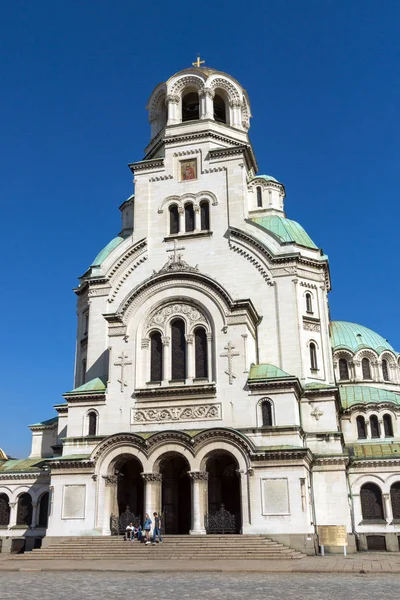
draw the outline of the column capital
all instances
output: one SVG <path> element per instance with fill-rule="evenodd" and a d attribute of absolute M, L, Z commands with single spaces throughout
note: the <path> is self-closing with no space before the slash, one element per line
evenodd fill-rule
<path fill-rule="evenodd" d="M 116 474 L 112 475 L 107 475 L 103 476 L 103 480 L 104 479 L 106 484 L 111 485 L 116 485 L 118 482 L 118 475 L 114 475 Z"/>
<path fill-rule="evenodd" d="M 142 479 L 147 482 L 162 482 L 162 475 L 161 473 L 143 472 L 141 475 Z"/>
<path fill-rule="evenodd" d="M 208 481 L 209 475 L 210 474 L 206 471 L 189 471 L 188 474 L 190 478 L 194 481 L 198 480 L 199 481 Z"/>

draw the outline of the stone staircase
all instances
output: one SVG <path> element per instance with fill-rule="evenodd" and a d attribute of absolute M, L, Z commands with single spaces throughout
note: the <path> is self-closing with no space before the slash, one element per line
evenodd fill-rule
<path fill-rule="evenodd" d="M 306 555 L 262 535 L 211 535 L 205 536 L 171 535 L 163 537 L 163 544 L 146 545 L 137 541 L 124 541 L 121 536 L 111 537 L 102 536 L 94 537 L 70 537 L 44 548 L 36 549 L 22 555 L 14 555 L 14 560 L 26 559 L 73 560 L 147 560 L 151 559 L 164 560 L 214 560 L 273 559 L 303 559 Z"/>

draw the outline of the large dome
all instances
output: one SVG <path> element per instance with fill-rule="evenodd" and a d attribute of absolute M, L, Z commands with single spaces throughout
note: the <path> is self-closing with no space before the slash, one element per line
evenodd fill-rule
<path fill-rule="evenodd" d="M 386 350 L 396 353 L 391 344 L 380 335 L 370 329 L 358 324 L 344 321 L 332 321 L 330 325 L 331 343 L 333 350 L 346 349 L 355 352 L 363 348 L 370 348 L 379 353 Z"/>

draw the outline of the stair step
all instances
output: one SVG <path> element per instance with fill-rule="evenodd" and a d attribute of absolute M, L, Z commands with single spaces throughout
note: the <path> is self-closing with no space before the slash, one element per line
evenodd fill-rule
<path fill-rule="evenodd" d="M 59 559 L 82 560 L 119 560 L 123 559 L 140 560 L 147 560 L 153 558 L 160 560 L 229 560 L 258 559 L 262 560 L 277 559 L 292 559 L 304 558 L 304 554 L 286 546 L 263 535 L 240 535 L 190 536 L 165 536 L 162 543 L 152 546 L 131 542 L 124 541 L 122 536 L 108 537 L 104 536 L 82 537 L 76 536 L 59 541 L 44 548 L 34 550 L 23 555 L 16 555 L 12 558 L 16 560 L 27 559 L 39 559 L 54 560 Z"/>

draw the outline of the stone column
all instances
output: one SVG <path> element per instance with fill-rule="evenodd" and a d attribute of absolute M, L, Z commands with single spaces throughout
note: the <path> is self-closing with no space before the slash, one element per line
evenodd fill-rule
<path fill-rule="evenodd" d="M 141 475 L 144 481 L 144 512 L 150 515 L 150 517 L 153 521 L 153 513 L 155 512 L 162 513 L 161 501 L 162 481 L 162 473 L 149 473 L 143 472 Z M 144 515 L 142 515 L 142 519 L 144 522 Z"/>
<path fill-rule="evenodd" d="M 213 380 L 213 373 L 212 352 L 212 334 L 213 333 L 209 332 L 206 334 L 207 340 L 207 356 L 208 376 L 208 380 L 210 384 Z"/>
<path fill-rule="evenodd" d="M 32 517 L 30 526 L 33 530 L 37 525 L 38 517 L 38 502 L 32 502 Z"/>
<path fill-rule="evenodd" d="M 178 95 L 174 95 L 170 94 L 166 98 L 168 113 L 168 120 L 167 125 L 172 125 L 181 122 L 179 114 L 179 108 L 180 98 Z"/>
<path fill-rule="evenodd" d="M 9 502 L 10 511 L 10 515 L 8 529 L 12 529 L 11 528 L 16 526 L 17 520 L 18 503 L 16 502 Z"/>
<path fill-rule="evenodd" d="M 180 206 L 179 208 L 178 206 L 179 222 L 179 233 L 184 233 L 185 231 L 185 212 L 184 207 Z"/>
<path fill-rule="evenodd" d="M 386 520 L 388 524 L 392 522 L 393 520 L 393 513 L 390 493 L 386 493 L 382 494 L 383 499 L 384 515 Z"/>
<path fill-rule="evenodd" d="M 214 119 L 213 100 L 215 94 L 214 90 L 208 88 L 203 89 L 199 91 L 200 119 Z"/>
<path fill-rule="evenodd" d="M 194 334 L 185 334 L 185 338 L 187 346 L 187 366 L 186 383 L 192 384 L 195 377 L 195 351 L 194 338 Z"/>
<path fill-rule="evenodd" d="M 230 122 L 231 126 L 236 127 L 241 127 L 242 123 L 241 122 L 241 104 L 240 100 L 231 100 L 229 103 L 230 108 L 231 120 Z"/>
<path fill-rule="evenodd" d="M 141 358 L 142 364 L 141 370 L 142 376 L 142 384 L 144 385 L 150 381 L 150 340 L 145 338 L 141 339 L 141 348 L 142 354 Z"/>
<path fill-rule="evenodd" d="M 202 535 L 206 534 L 205 523 L 205 515 L 208 504 L 208 471 L 190 471 L 188 474 L 191 479 L 191 526 L 190 535 Z"/>
<path fill-rule="evenodd" d="M 103 527 L 103 531 L 104 535 L 111 535 L 111 531 L 110 527 L 111 523 L 111 514 L 119 518 L 119 511 L 117 494 L 118 484 L 118 477 L 115 473 L 114 475 L 107 475 L 103 477 L 105 484 L 104 488 L 105 502 L 105 506 L 109 508 L 109 513 L 104 515 Z"/>
<path fill-rule="evenodd" d="M 379 429 L 380 437 L 381 439 L 385 439 L 385 431 L 383 419 L 379 419 L 381 420 L 378 420 Z"/>
<path fill-rule="evenodd" d="M 195 220 L 194 230 L 195 232 L 199 232 L 201 229 L 201 223 L 200 210 L 200 206 L 194 206 L 194 222 Z"/>
<path fill-rule="evenodd" d="M 171 379 L 171 356 L 170 341 L 170 337 L 166 336 L 162 336 L 163 352 L 163 385 L 167 385 Z"/>

